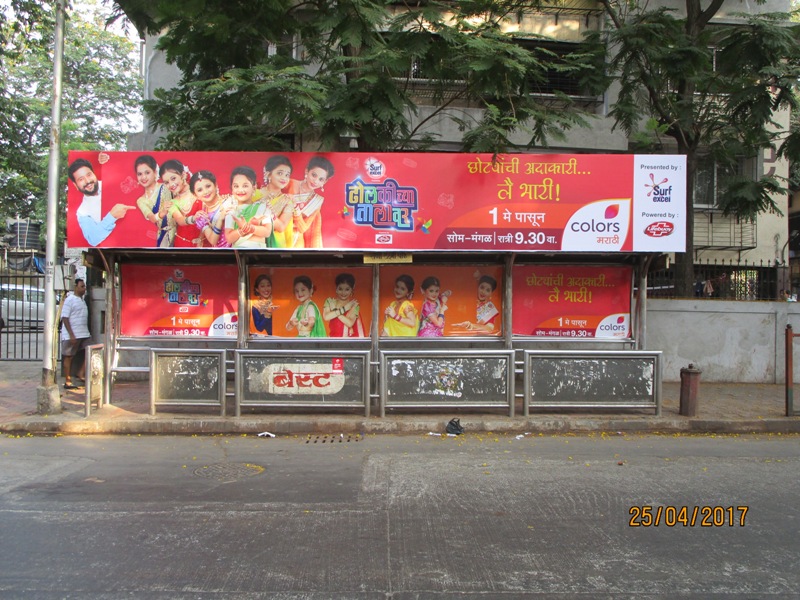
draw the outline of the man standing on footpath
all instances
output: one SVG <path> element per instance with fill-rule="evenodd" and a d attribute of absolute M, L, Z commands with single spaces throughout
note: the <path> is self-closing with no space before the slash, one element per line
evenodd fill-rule
<path fill-rule="evenodd" d="M 63 368 L 65 377 L 64 390 L 76 389 L 81 386 L 74 385 L 72 381 L 72 358 L 77 354 L 81 354 L 81 366 L 77 369 L 80 374 L 85 358 L 82 352 L 90 340 L 90 333 L 88 327 L 88 308 L 83 298 L 86 292 L 86 285 L 83 279 L 76 278 L 74 291 L 66 297 L 63 304 L 61 321 L 62 325 L 61 335 Z M 83 378 L 78 375 L 78 379 L 83 383 Z"/>

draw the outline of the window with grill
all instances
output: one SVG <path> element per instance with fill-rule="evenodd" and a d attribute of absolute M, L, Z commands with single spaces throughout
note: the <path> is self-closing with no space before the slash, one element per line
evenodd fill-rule
<path fill-rule="evenodd" d="M 438 35 L 429 33 L 403 34 L 384 32 L 383 37 L 389 47 L 398 46 L 406 51 L 411 47 L 415 48 L 420 52 L 405 64 L 390 69 L 390 73 L 394 78 L 407 79 L 422 83 L 432 80 L 460 81 L 457 75 L 456 62 L 458 58 L 453 55 Z"/>
<path fill-rule="evenodd" d="M 699 161 L 694 180 L 694 207 L 712 209 L 718 207 L 721 196 L 732 180 L 746 176 L 753 177 L 753 161 L 740 156 L 735 165 L 722 165 L 710 157 L 702 157 Z"/>
<path fill-rule="evenodd" d="M 267 52 L 269 57 L 278 56 L 290 59 L 299 60 L 300 58 L 298 51 L 298 39 L 292 36 L 287 35 L 282 38 L 279 43 L 271 42 L 267 43 Z"/>
<path fill-rule="evenodd" d="M 579 74 L 576 70 L 567 69 L 569 61 L 566 57 L 577 49 L 577 44 L 564 42 L 524 39 L 518 39 L 517 43 L 524 48 L 535 54 L 544 63 L 553 63 L 555 66 L 544 73 L 530 76 L 528 82 L 530 93 L 535 94 L 550 95 L 559 92 L 571 96 L 589 96 L 589 92 L 581 86 Z"/>

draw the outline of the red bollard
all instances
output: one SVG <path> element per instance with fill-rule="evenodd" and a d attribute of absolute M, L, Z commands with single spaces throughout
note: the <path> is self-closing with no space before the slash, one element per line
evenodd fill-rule
<path fill-rule="evenodd" d="M 695 417 L 697 415 L 698 401 L 698 394 L 701 370 L 695 368 L 693 364 L 689 364 L 688 368 L 682 368 L 680 371 L 681 382 L 680 393 L 680 403 L 679 414 L 683 416 Z"/>

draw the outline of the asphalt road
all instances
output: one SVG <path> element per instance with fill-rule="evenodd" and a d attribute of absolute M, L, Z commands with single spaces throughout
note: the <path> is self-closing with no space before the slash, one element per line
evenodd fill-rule
<path fill-rule="evenodd" d="M 255 437 L 0 437 L 0 598 L 160 599 L 263 598 L 294 600 L 374 600 L 579 598 L 800 598 L 800 436 L 659 436 L 615 435 L 522 437 L 468 434 L 457 438 L 417 436 L 259 438 Z"/>

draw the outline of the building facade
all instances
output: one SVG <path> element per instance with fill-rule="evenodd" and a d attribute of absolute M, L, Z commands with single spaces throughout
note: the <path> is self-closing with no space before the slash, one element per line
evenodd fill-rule
<path fill-rule="evenodd" d="M 747 287 L 746 292 L 735 292 L 734 298 L 747 299 L 777 297 L 781 288 L 800 286 L 800 274 L 789 275 L 786 267 L 794 246 L 788 235 L 799 227 L 789 227 L 790 195 L 782 194 L 773 199 L 782 213 L 761 213 L 753 221 L 723 214 L 718 207 L 718 200 L 727 177 L 744 175 L 755 180 L 770 174 L 783 182 L 788 175 L 788 163 L 772 150 L 753 156 L 743 156 L 735 172 L 722 168 L 711 160 L 702 161 L 695 182 L 694 219 L 694 261 L 698 267 L 698 281 L 729 276 L 725 271 L 707 275 L 703 271 L 703 265 L 748 265 L 758 270 L 746 272 L 768 279 L 770 283 Z M 632 151 L 631 141 L 608 115 L 619 91 L 613 85 L 600 95 L 586 94 L 574 80 L 562 73 L 552 73 L 552 77 L 539 86 L 541 96 L 557 104 L 556 92 L 565 93 L 592 115 L 589 127 L 569 129 L 561 140 L 551 140 L 549 147 L 529 150 L 542 153 L 623 153 Z M 592 0 L 567 0 L 535 13 L 508 18 L 505 28 L 523 46 L 543 46 L 555 54 L 566 53 L 583 39 L 584 32 L 601 30 L 607 26 L 601 6 Z M 421 134 L 434 134 L 436 141 L 429 150 L 447 152 L 459 151 L 463 130 L 431 101 L 430 86 L 420 65 L 411 64 L 407 75 L 419 110 L 410 123 L 412 128 L 419 127 Z M 163 53 L 156 48 L 157 37 L 146 37 L 142 47 L 146 99 L 152 98 L 156 89 L 172 87 L 181 78 L 178 69 L 166 61 Z M 788 11 L 789 3 L 784 0 L 773 0 L 753 6 L 738 2 L 726 1 L 712 22 L 720 27 L 741 21 L 743 13 Z M 152 150 L 159 137 L 158 132 L 151 132 L 146 121 L 144 132 L 130 139 L 129 150 Z M 450 110 L 458 112 L 465 121 L 480 119 L 480 109 L 456 102 Z M 297 134 L 292 148 L 297 151 L 318 151 L 317 142 Z M 685 13 L 685 5 L 677 0 L 659 2 L 680 16 Z M 783 113 L 774 116 L 779 127 L 788 128 L 789 114 Z M 528 140 L 522 132 L 512 139 L 522 149 Z M 667 143 L 660 150 L 671 155 L 677 151 Z M 302 53 L 302 40 L 294 52 Z M 673 256 L 663 264 L 669 265 Z"/>

